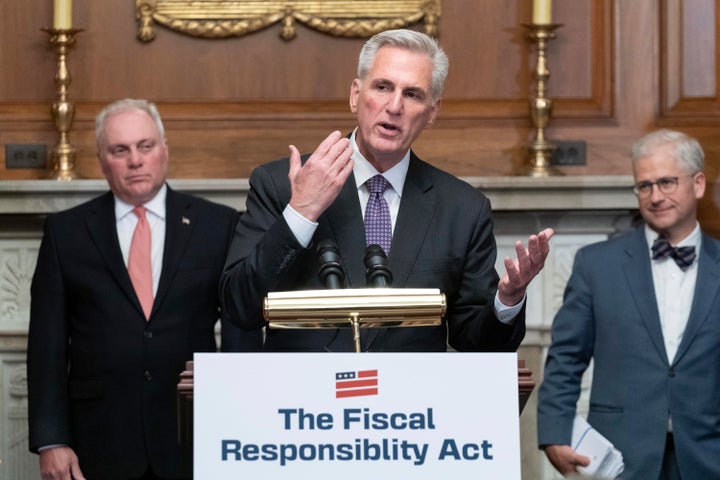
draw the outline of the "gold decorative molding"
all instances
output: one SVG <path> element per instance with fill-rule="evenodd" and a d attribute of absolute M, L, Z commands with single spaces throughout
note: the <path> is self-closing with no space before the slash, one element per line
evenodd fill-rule
<path fill-rule="evenodd" d="M 441 0 L 248 0 L 240 1 L 218 0 L 136 0 L 136 17 L 138 24 L 138 38 L 144 42 L 150 42 L 155 38 L 154 23 L 194 37 L 213 38 L 223 38 L 246 35 L 278 23 L 282 24 L 280 37 L 288 41 L 296 36 L 295 24 L 298 22 L 318 31 L 339 37 L 368 37 L 385 30 L 399 28 L 423 21 L 425 34 L 438 37 L 438 25 L 441 12 Z"/>

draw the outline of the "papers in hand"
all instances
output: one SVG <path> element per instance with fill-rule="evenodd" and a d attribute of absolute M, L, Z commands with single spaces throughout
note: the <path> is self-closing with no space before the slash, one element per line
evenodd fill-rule
<path fill-rule="evenodd" d="M 586 420 L 578 415 L 576 415 L 573 426 L 571 445 L 576 452 L 590 458 L 590 464 L 586 467 L 578 467 L 577 470 L 586 478 L 607 480 L 614 479 L 623 472 L 624 466 L 622 455 L 620 451 L 614 448 L 613 444 L 592 427 Z"/>

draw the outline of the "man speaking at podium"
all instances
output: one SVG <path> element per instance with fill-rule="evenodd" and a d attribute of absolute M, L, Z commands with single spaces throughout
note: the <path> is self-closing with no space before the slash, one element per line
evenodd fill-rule
<path fill-rule="evenodd" d="M 447 313 L 440 326 L 362 330 L 362 351 L 447 351 L 447 344 L 459 351 L 516 351 L 525 334 L 524 308 L 526 287 L 544 265 L 553 231 L 549 229 L 530 237 L 527 250 L 520 241 L 516 243 L 517 259 L 505 258 L 506 274 L 500 279 L 495 269 L 496 252 L 490 201 L 472 186 L 420 160 L 410 148 L 415 139 L 436 120 L 449 61 L 434 39 L 412 30 L 395 30 L 379 33 L 365 43 L 359 58 L 357 78 L 351 83 L 349 105 L 359 124 L 349 137 L 333 131 L 310 156 L 301 158 L 299 151 L 290 145 L 290 157 L 260 166 L 251 174 L 247 208 L 237 227 L 221 281 L 221 296 L 228 319 L 248 332 L 264 328 L 263 301 L 269 292 L 324 288 L 318 274 L 320 266 L 316 246 L 328 241 L 337 246 L 337 257 L 344 268 L 344 287 L 359 288 L 366 286 L 366 245 L 377 244 L 383 248 L 394 287 L 437 288 L 447 296 Z M 351 329 L 267 329 L 265 351 L 354 351 Z"/>

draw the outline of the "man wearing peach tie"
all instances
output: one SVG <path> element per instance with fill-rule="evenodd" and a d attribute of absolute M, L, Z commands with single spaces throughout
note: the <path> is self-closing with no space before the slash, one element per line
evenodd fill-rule
<path fill-rule="evenodd" d="M 48 216 L 33 279 L 28 351 L 29 428 L 30 450 L 39 453 L 42 479 L 125 479 L 192 478 L 191 453 L 178 446 L 176 388 L 181 371 L 194 352 L 216 351 L 214 329 L 219 317 L 218 280 L 237 219 L 235 210 L 175 191 L 166 184 L 168 149 L 161 120 L 154 105 L 143 100 L 122 100 L 106 107 L 97 117 L 96 130 L 99 161 L 111 191 L 75 208 Z M 261 337 L 244 337 L 246 346 L 223 344 L 223 350 L 258 349 Z M 223 325 L 223 341 L 230 333 Z"/>

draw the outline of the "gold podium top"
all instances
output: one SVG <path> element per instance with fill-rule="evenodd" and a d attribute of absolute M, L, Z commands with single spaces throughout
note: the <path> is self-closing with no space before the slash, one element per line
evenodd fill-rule
<path fill-rule="evenodd" d="M 264 317 L 271 328 L 295 329 L 352 327 L 354 323 L 362 328 L 421 326 L 431 326 L 440 325 L 446 310 L 446 296 L 436 289 L 374 288 L 359 289 L 311 290 L 268 293 L 264 303 Z"/>

